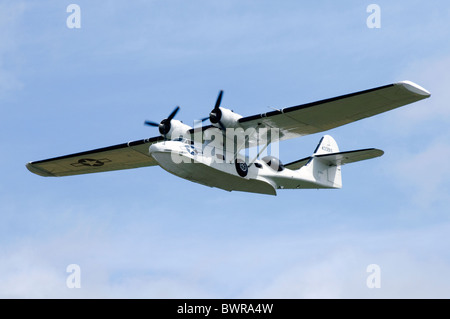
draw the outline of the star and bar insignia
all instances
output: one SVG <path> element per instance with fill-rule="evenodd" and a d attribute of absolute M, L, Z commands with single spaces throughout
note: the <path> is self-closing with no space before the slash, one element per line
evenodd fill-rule
<path fill-rule="evenodd" d="M 100 159 L 81 158 L 77 163 L 72 163 L 71 165 L 75 167 L 88 166 L 93 167 L 97 167 L 102 166 L 106 163 L 110 162 L 112 161 L 106 158 Z"/>

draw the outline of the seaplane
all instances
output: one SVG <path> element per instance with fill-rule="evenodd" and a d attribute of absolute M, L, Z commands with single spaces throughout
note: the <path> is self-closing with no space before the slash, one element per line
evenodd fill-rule
<path fill-rule="evenodd" d="M 238 191 L 262 194 L 276 195 L 278 190 L 287 189 L 342 189 L 342 176 L 341 169 L 343 165 L 379 157 L 385 154 L 381 149 L 369 148 L 346 151 L 341 151 L 333 137 L 324 133 L 312 154 L 306 157 L 284 164 L 280 160 L 278 154 L 280 143 L 285 140 L 323 132 L 431 97 L 430 92 L 411 81 L 402 81 L 387 85 L 313 102 L 284 108 L 276 108 L 272 111 L 244 117 L 230 109 L 221 106 L 223 91 L 219 91 L 214 108 L 210 111 L 209 116 L 197 121 L 192 127 L 174 118 L 180 109 L 178 105 L 162 122 L 144 121 L 146 125 L 158 128 L 160 134 L 154 137 L 37 161 L 28 162 L 26 166 L 31 172 L 44 177 L 57 177 L 140 168 L 158 165 L 169 173 L 196 183 L 229 191 Z M 201 124 L 209 119 L 210 125 Z"/>

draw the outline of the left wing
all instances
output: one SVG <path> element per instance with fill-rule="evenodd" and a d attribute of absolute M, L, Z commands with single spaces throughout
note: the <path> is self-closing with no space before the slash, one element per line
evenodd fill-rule
<path fill-rule="evenodd" d="M 430 97 L 430 93 L 415 83 L 408 81 L 404 81 L 367 90 L 310 103 L 286 108 L 261 114 L 245 117 L 239 119 L 239 125 L 245 129 L 262 127 L 279 129 L 280 136 L 279 140 L 283 140 L 320 132 L 328 130 L 365 118 L 372 116 Z"/>
<path fill-rule="evenodd" d="M 27 163 L 26 166 L 30 171 L 38 175 L 47 177 L 50 176 L 66 176 L 118 170 L 135 168 L 149 166 L 153 166 L 158 164 L 149 154 L 149 145 L 163 140 L 163 137 L 154 137 L 148 139 L 140 140 L 88 151 L 37 161 Z"/>
<path fill-rule="evenodd" d="M 217 127 L 211 125 L 189 130 L 193 137 L 199 133 L 197 140 L 209 140 L 212 135 L 223 136 L 223 140 L 227 139 L 234 143 L 238 153 L 241 149 L 257 146 L 266 146 L 271 143 L 325 131 L 366 118 L 430 97 L 431 95 L 427 90 L 410 81 L 403 81 L 353 93 L 305 104 L 285 108 L 265 113 L 243 117 L 237 121 L 237 126 L 245 131 L 244 138 L 237 139 L 238 143 L 234 141 L 234 137 L 229 138 L 227 133 Z M 247 132 L 253 132 L 247 136 Z"/>

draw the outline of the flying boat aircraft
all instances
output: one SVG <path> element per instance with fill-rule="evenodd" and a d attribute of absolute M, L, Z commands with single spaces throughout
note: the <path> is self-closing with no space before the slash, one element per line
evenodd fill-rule
<path fill-rule="evenodd" d="M 82 152 L 26 163 L 28 170 L 40 176 L 66 176 L 136 168 L 159 165 L 168 172 L 185 179 L 208 186 L 230 191 L 239 191 L 275 195 L 279 189 L 334 189 L 342 187 L 341 166 L 347 164 L 382 156 L 384 151 L 373 148 L 345 151 L 340 151 L 336 142 L 330 135 L 323 135 L 316 148 L 310 156 L 285 164 L 275 155 L 266 153 L 269 148 L 284 140 L 322 132 L 369 117 L 430 97 L 430 92 L 408 80 L 319 101 L 275 110 L 268 112 L 244 117 L 221 105 L 223 91 L 219 92 L 215 105 L 208 117 L 200 121 L 210 120 L 211 125 L 192 127 L 174 119 L 180 108 L 176 107 L 167 118 L 158 123 L 151 121 L 145 121 L 146 125 L 158 127 L 160 135 L 150 138 Z"/>

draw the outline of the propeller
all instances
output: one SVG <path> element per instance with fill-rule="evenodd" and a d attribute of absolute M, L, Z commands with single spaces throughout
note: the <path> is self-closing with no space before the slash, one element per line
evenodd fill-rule
<path fill-rule="evenodd" d="M 220 122 L 220 120 L 222 116 L 222 112 L 220 109 L 220 105 L 222 98 L 223 94 L 223 90 L 220 90 L 218 97 L 215 104 L 214 108 L 210 113 L 209 117 L 211 123 L 215 124 L 219 124 L 220 128 L 221 127 L 224 131 L 225 129 L 224 125 Z M 205 118 L 205 120 L 208 119 L 208 118 Z"/>
<path fill-rule="evenodd" d="M 164 136 L 164 138 L 166 138 L 166 134 L 170 131 L 171 127 L 171 121 L 175 116 L 181 107 L 177 106 L 170 114 L 166 119 L 164 119 L 159 123 L 158 123 L 151 121 L 145 121 L 144 124 L 149 126 L 158 127 L 160 134 Z"/>

